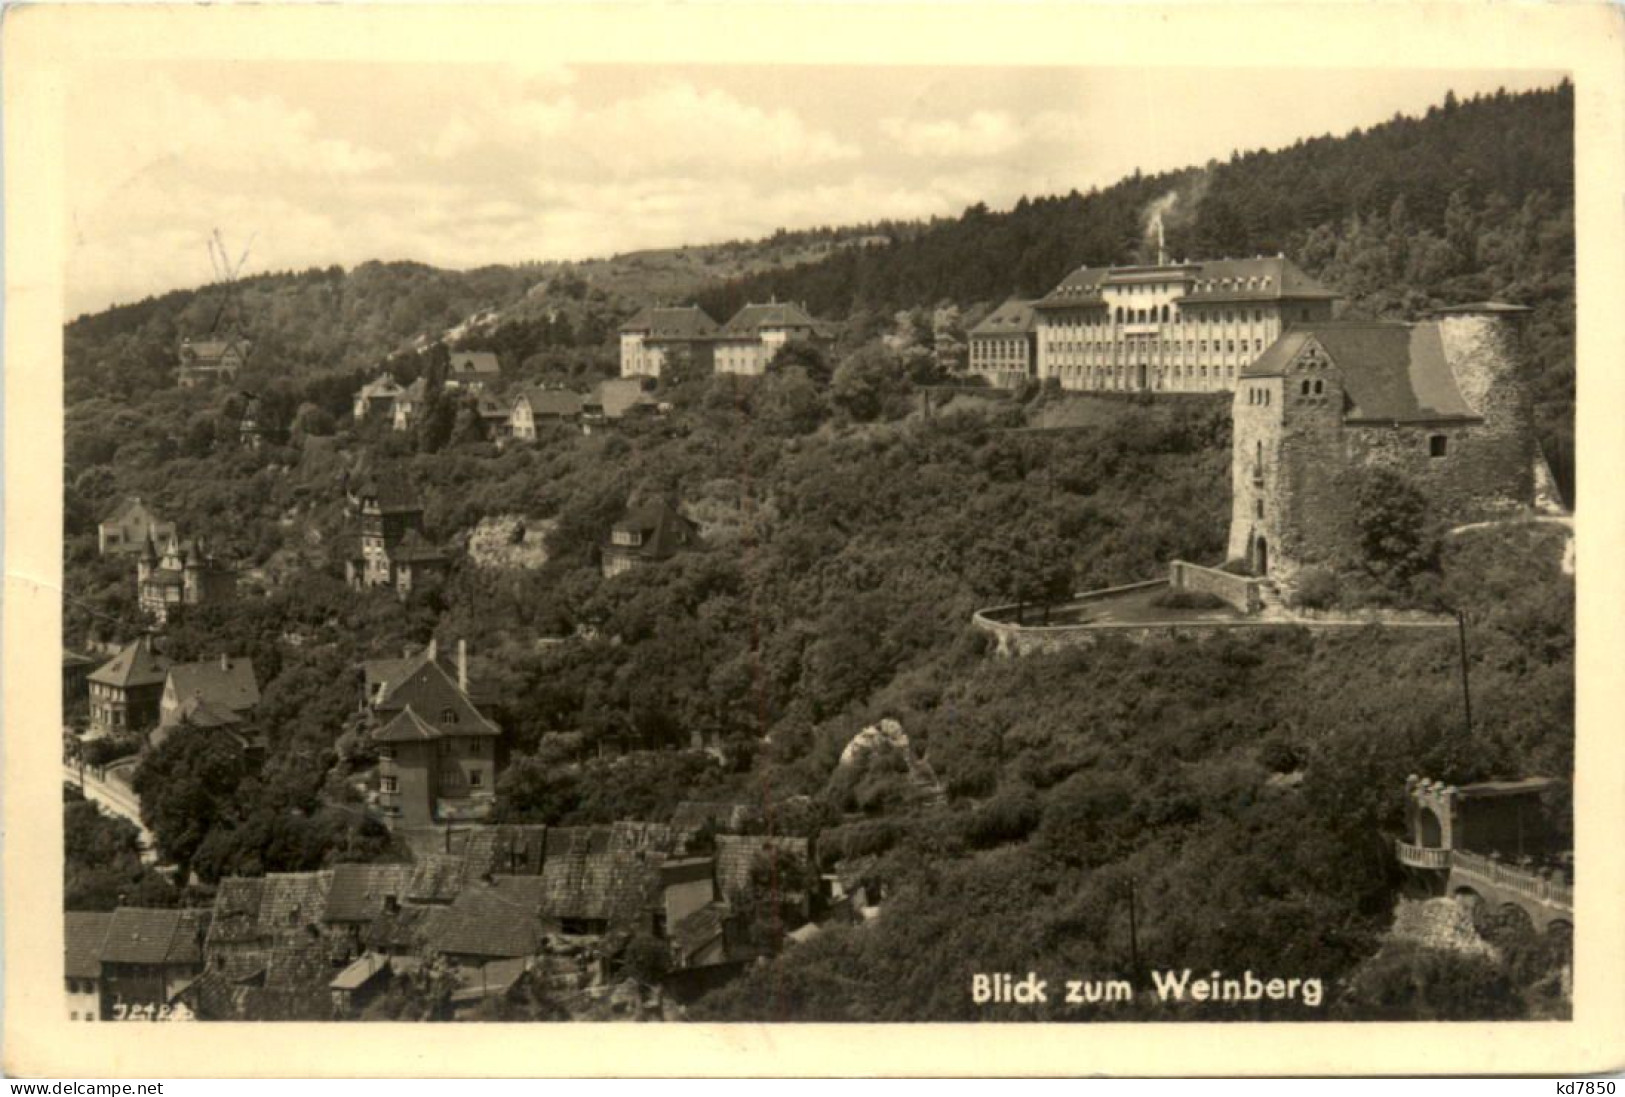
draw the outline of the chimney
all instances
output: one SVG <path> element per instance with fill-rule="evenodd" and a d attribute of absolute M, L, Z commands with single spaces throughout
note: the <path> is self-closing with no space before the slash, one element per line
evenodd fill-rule
<path fill-rule="evenodd" d="M 457 667 L 458 687 L 460 691 L 466 694 L 468 690 L 466 639 L 459 639 L 457 651 Z"/>
<path fill-rule="evenodd" d="M 223 671 L 229 671 L 231 666 L 229 656 L 229 655 L 223 652 L 220 656 L 220 666 Z"/>
<path fill-rule="evenodd" d="M 426 656 L 428 660 L 433 661 L 437 658 L 437 642 L 435 637 L 431 637 L 426 650 Z"/>

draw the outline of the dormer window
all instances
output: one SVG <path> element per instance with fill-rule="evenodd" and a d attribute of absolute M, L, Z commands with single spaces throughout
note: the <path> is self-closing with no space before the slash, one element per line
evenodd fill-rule
<path fill-rule="evenodd" d="M 441 713 L 441 723 L 454 724 L 458 723 L 458 715 L 456 711 L 449 707 L 445 707 Z"/>

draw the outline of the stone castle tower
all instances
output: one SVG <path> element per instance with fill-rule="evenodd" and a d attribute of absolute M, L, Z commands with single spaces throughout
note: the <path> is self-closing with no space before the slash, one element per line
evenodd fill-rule
<path fill-rule="evenodd" d="M 1413 323 L 1359 321 L 1314 323 L 1291 328 L 1242 374 L 1233 402 L 1232 517 L 1227 555 L 1247 561 L 1253 571 L 1290 588 L 1301 568 L 1313 564 L 1336 566 L 1352 557 L 1356 520 L 1351 472 L 1376 466 L 1394 471 L 1419 488 L 1436 516 L 1453 524 L 1514 512 L 1535 503 L 1537 466 L 1542 464 L 1534 433 L 1531 399 L 1520 352 L 1522 307 L 1489 302 L 1440 310 L 1431 320 Z"/>

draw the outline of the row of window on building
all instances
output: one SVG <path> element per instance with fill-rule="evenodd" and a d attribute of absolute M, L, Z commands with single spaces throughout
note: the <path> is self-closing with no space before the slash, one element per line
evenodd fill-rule
<path fill-rule="evenodd" d="M 1087 328 L 1108 328 L 1120 325 L 1156 323 L 1182 325 L 1210 325 L 1261 324 L 1265 318 L 1264 309 L 1231 309 L 1222 311 L 1181 313 L 1178 307 L 1165 304 L 1159 307 L 1137 308 L 1118 306 L 1103 313 L 1079 317 L 1062 315 L 1045 322 L 1050 327 Z"/>
<path fill-rule="evenodd" d="M 1132 343 L 1103 339 L 1089 339 L 1078 341 L 1047 341 L 1046 349 L 1055 353 L 1087 353 L 1108 352 L 1115 355 L 1139 355 L 1147 352 L 1159 356 L 1193 353 L 1206 354 L 1210 349 L 1215 353 L 1261 353 L 1265 347 L 1262 337 L 1250 339 L 1206 340 L 1182 340 L 1166 343 L 1155 339 Z"/>

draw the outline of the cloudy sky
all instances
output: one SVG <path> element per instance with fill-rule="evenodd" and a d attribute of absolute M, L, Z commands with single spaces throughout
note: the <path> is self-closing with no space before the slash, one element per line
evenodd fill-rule
<path fill-rule="evenodd" d="M 67 97 L 70 315 L 211 279 L 207 235 L 217 227 L 233 251 L 249 247 L 245 273 L 408 258 L 444 266 L 592 257 L 640 248 L 754 237 L 782 228 L 955 214 L 977 200 L 1004 209 L 1020 197 L 1106 185 L 1137 168 L 1156 171 L 1369 124 L 1458 95 L 1552 85 L 1560 75 L 1540 72 L 1394 72 L 1146 69 L 579 66 L 526 69 L 512 66 L 196 62 L 101 68 Z"/>

